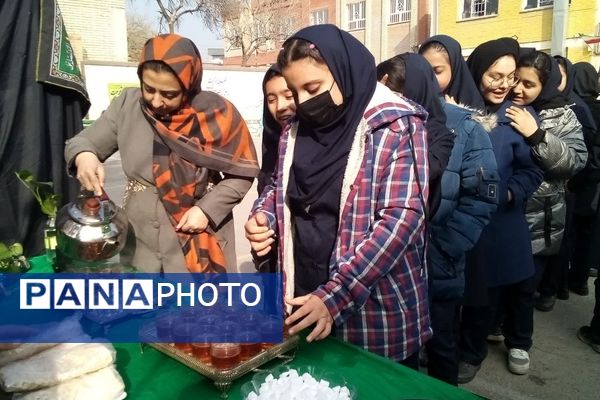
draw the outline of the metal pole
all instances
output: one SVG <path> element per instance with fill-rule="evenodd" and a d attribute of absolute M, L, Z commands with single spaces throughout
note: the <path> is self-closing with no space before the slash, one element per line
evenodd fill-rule
<path fill-rule="evenodd" d="M 431 4 L 431 9 L 429 10 L 431 18 L 429 33 L 429 36 L 432 36 L 437 35 L 438 31 L 438 21 L 439 4 L 438 0 L 433 0 L 429 3 Z"/>
<path fill-rule="evenodd" d="M 566 56 L 566 40 L 568 17 L 568 4 L 569 0 L 554 0 L 553 14 L 552 31 L 551 54 L 554 55 Z"/>

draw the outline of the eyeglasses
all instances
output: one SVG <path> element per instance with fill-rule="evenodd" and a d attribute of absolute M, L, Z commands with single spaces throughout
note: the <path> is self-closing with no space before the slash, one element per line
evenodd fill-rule
<path fill-rule="evenodd" d="M 495 89 L 499 88 L 505 81 L 508 87 L 511 88 L 515 87 L 518 83 L 520 79 L 516 76 L 515 75 L 511 75 L 511 76 L 500 78 L 488 80 L 490 90 L 491 89 Z"/>

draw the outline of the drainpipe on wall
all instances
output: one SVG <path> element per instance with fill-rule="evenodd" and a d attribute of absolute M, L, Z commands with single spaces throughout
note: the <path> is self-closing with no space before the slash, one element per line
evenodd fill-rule
<path fill-rule="evenodd" d="M 419 42 L 418 28 L 419 18 L 419 0 L 411 0 L 411 16 L 409 24 L 409 44 L 411 52 L 416 52 L 416 49 Z"/>
<path fill-rule="evenodd" d="M 551 49 L 551 54 L 554 55 L 566 56 L 566 41 L 568 18 L 568 4 L 569 0 L 554 0 L 553 15 Z"/>
<path fill-rule="evenodd" d="M 429 37 L 437 35 L 438 31 L 438 19 L 439 1 L 437 0 L 432 0 L 429 2 L 431 10 L 429 10 L 431 16 L 429 33 Z"/>

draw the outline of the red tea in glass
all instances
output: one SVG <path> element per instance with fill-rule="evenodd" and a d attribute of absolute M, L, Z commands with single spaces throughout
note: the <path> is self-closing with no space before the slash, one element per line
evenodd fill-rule
<path fill-rule="evenodd" d="M 211 364 L 211 343 L 191 343 L 192 350 L 192 354 L 200 361 L 205 364 Z"/>
<path fill-rule="evenodd" d="M 268 319 L 261 324 L 261 332 L 269 332 L 271 333 L 279 331 L 283 333 L 284 328 L 282 324 L 282 319 L 273 317 Z M 262 342 L 262 349 L 267 349 L 274 346 L 277 343 L 272 343 Z"/>
<path fill-rule="evenodd" d="M 191 353 L 192 351 L 191 340 L 194 328 L 196 327 L 192 324 L 186 323 L 188 324 L 181 324 L 174 327 L 173 332 L 174 341 L 176 347 L 183 351 L 187 353 Z"/>
<path fill-rule="evenodd" d="M 248 360 L 253 357 L 257 354 L 261 352 L 262 348 L 262 343 L 259 342 L 259 335 L 253 331 L 249 330 L 239 333 L 241 352 L 240 357 L 242 361 Z"/>
<path fill-rule="evenodd" d="M 218 369 L 223 370 L 230 369 L 234 367 L 239 364 L 241 360 L 240 356 L 241 350 L 241 345 L 234 343 L 213 343 L 211 346 L 211 361 L 213 366 Z"/>
<path fill-rule="evenodd" d="M 241 350 L 240 357 L 242 361 L 248 360 L 258 354 L 262 351 L 262 343 L 240 343 Z"/>
<path fill-rule="evenodd" d="M 275 343 L 261 343 L 261 349 L 263 350 L 267 350 L 275 345 Z"/>

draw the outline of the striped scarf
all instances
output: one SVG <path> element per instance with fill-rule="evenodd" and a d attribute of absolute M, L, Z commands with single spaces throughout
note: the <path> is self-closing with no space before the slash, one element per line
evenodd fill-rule
<path fill-rule="evenodd" d="M 200 55 L 195 45 L 189 39 L 173 34 L 166 34 L 150 39 L 143 48 L 138 73 L 141 81 L 143 63 L 150 61 L 160 61 L 169 66 L 180 82 L 185 93 L 184 102 L 177 112 L 158 119 L 141 99 L 143 113 L 155 129 L 153 148 L 153 175 L 160 198 L 174 227 L 186 213 L 207 190 L 205 178 L 201 184 L 202 168 L 243 177 L 255 177 L 259 171 L 256 154 L 248 128 L 237 110 L 229 101 L 214 93 L 201 91 L 202 65 Z M 199 234 L 177 233 L 184 255 L 187 267 L 192 272 L 226 272 L 226 264 L 224 254 L 214 234 L 205 231 Z"/>

